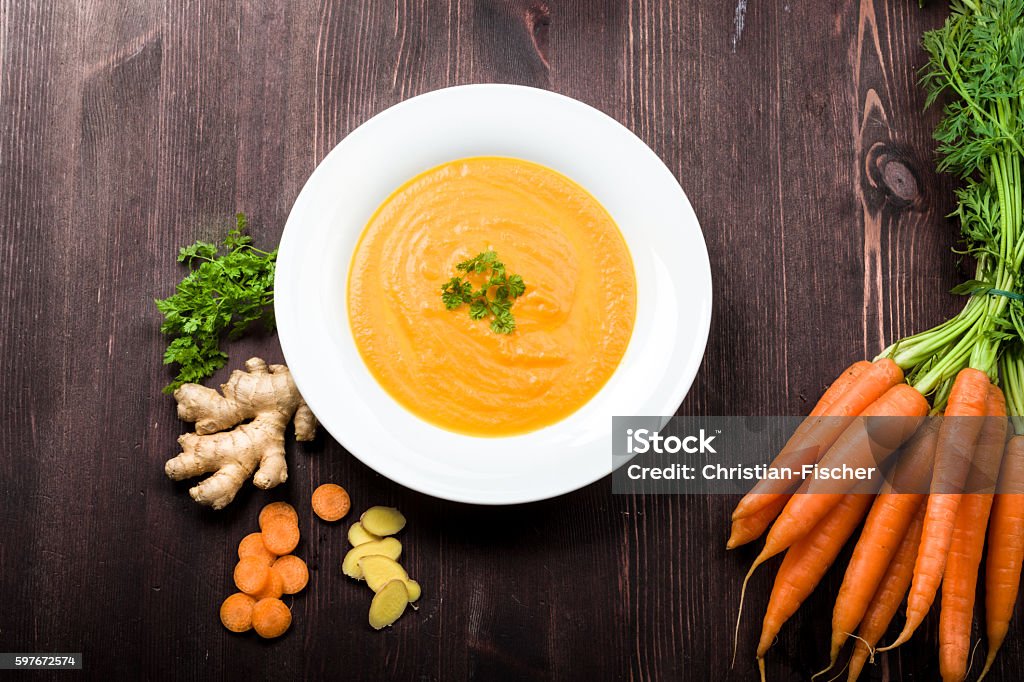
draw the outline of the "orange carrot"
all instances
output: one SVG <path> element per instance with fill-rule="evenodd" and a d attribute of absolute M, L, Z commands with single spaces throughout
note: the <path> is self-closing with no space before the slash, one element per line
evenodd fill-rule
<path fill-rule="evenodd" d="M 813 464 L 832 446 L 855 417 L 892 387 L 903 381 L 902 371 L 892 360 L 885 358 L 872 363 L 861 361 L 848 368 L 827 391 L 811 413 L 799 426 L 770 466 L 778 470 L 798 470 L 805 464 Z M 792 481 L 765 478 L 758 482 L 737 506 L 732 515 L 733 520 L 752 515 L 777 500 L 778 496 L 793 492 Z"/>
<path fill-rule="evenodd" d="M 238 549 L 238 554 L 239 560 L 248 556 L 252 556 L 263 559 L 269 567 L 276 560 L 277 556 L 268 550 L 265 545 L 261 533 L 257 532 L 245 536 L 239 544 Z"/>
<path fill-rule="evenodd" d="M 238 589 L 247 594 L 256 594 L 264 588 L 269 578 L 270 569 L 260 558 L 254 557 L 241 558 L 233 571 L 233 579 Z"/>
<path fill-rule="evenodd" d="M 810 533 L 789 548 L 777 574 L 764 619 L 760 641 L 757 650 L 757 661 L 763 680 L 764 676 L 764 657 L 784 623 L 790 618 L 818 584 L 862 519 L 870 506 L 873 496 L 864 494 L 848 494 L 820 521 Z"/>
<path fill-rule="evenodd" d="M 839 438 L 826 456 L 837 462 L 857 461 L 864 452 L 875 452 L 874 456 L 879 462 L 887 454 L 879 450 L 887 448 L 890 453 L 901 445 L 902 441 L 894 438 L 894 432 L 902 433 L 904 440 L 910 438 L 929 409 L 928 403 L 919 392 L 906 384 L 900 384 L 891 388 L 880 398 L 866 408 L 861 415 Z M 746 587 L 756 568 L 769 559 L 785 550 L 803 537 L 846 496 L 843 492 L 806 493 L 802 491 L 793 495 L 768 534 L 764 547 L 744 578 L 734 638 L 734 660 L 738 641 L 738 633 Z M 886 417 L 883 442 L 877 442 L 878 429 L 870 428 L 872 417 Z M 811 490 L 812 480 L 803 485 L 803 490 Z"/>
<path fill-rule="evenodd" d="M 856 682 L 869 656 L 873 661 L 874 647 L 884 634 L 899 608 L 912 580 L 914 565 L 918 547 L 920 543 L 926 506 L 921 504 L 884 575 L 861 621 L 855 647 L 849 663 L 848 682 Z"/>
<path fill-rule="evenodd" d="M 223 625 L 230 631 L 238 633 L 248 631 L 252 626 L 252 612 L 256 601 L 249 595 L 240 592 L 231 595 L 225 599 L 220 608 L 220 617 Z"/>
<path fill-rule="evenodd" d="M 780 513 L 792 495 L 785 493 L 771 495 L 764 493 L 754 493 L 766 495 L 771 498 L 762 508 L 748 515 L 737 518 L 732 522 L 731 534 L 727 544 L 727 549 L 733 549 L 759 538 Z M 809 415 L 808 419 L 828 415 L 836 401 L 849 391 L 854 382 L 873 363 L 866 361 L 858 361 L 852 365 L 830 386 Z M 772 465 L 785 466 L 784 462 L 777 460 Z"/>
<path fill-rule="evenodd" d="M 928 421 L 917 433 L 900 458 L 891 480 L 887 482 L 874 502 L 845 573 L 833 612 L 830 660 L 827 670 L 831 669 L 848 637 L 858 626 L 919 508 L 924 503 L 925 493 L 900 491 L 923 491 L 929 483 L 938 434 L 939 418 Z"/>
<path fill-rule="evenodd" d="M 298 544 L 300 537 L 300 532 L 298 526 L 285 516 L 281 515 L 268 518 L 263 525 L 262 536 L 264 544 L 269 551 L 279 556 L 290 554 Z"/>
<path fill-rule="evenodd" d="M 915 563 L 914 573 L 907 604 L 905 626 L 895 642 L 878 650 L 887 651 L 906 642 L 925 618 L 934 600 L 942 579 L 962 494 L 963 487 L 982 425 L 990 383 L 985 372 L 966 367 L 958 373 L 950 393 L 936 448 L 935 465 L 930 494 L 927 502 L 922 540 Z"/>
<path fill-rule="evenodd" d="M 272 570 L 280 575 L 283 581 L 282 589 L 284 594 L 295 594 L 304 589 L 308 582 L 309 576 L 307 565 L 301 558 L 293 555 L 289 555 L 278 558 L 272 567 Z"/>
<path fill-rule="evenodd" d="M 1005 449 L 997 490 L 992 508 L 988 537 L 988 554 L 986 562 L 985 588 L 986 602 L 985 609 L 988 652 L 980 680 L 991 669 L 997 653 L 1006 637 L 1017 599 L 1024 556 L 1024 436 L 1014 436 Z"/>
<path fill-rule="evenodd" d="M 258 591 L 252 595 L 257 600 L 268 598 L 280 598 L 283 593 L 283 579 L 282 575 L 271 567 L 264 586 Z"/>
<path fill-rule="evenodd" d="M 298 515 L 293 506 L 286 502 L 280 501 L 265 505 L 259 515 L 258 522 L 261 530 L 269 519 L 280 515 L 288 519 L 293 523 L 298 524 Z"/>
<path fill-rule="evenodd" d="M 1006 408 L 1002 390 L 990 385 L 986 409 L 987 415 L 978 438 L 974 459 L 959 506 L 943 578 L 939 630 L 939 654 L 940 672 L 944 682 L 959 682 L 966 678 L 978 572 L 982 557 L 985 535 L 983 531 L 988 525 L 995 483 L 1006 440 Z"/>
<path fill-rule="evenodd" d="M 326 483 L 319 486 L 312 494 L 311 505 L 314 512 L 322 520 L 330 522 L 337 521 L 346 516 L 350 508 L 350 498 L 348 492 L 341 486 L 331 483 Z"/>
<path fill-rule="evenodd" d="M 840 437 L 822 460 L 837 465 L 844 463 L 851 465 L 862 460 L 865 452 L 876 463 L 884 459 L 886 449 L 890 453 L 912 436 L 929 410 L 928 403 L 920 393 L 905 383 L 893 387 L 863 411 L 860 417 Z M 810 531 L 844 496 L 846 492 L 836 491 L 835 483 L 827 484 L 817 481 L 807 481 L 805 492 L 796 494 L 791 498 L 768 534 L 764 548 L 754 566 L 786 549 Z M 900 435 L 888 432 L 882 443 L 877 442 L 879 428 L 870 428 L 872 417 L 884 417 L 887 423 L 886 432 L 897 431 Z M 841 487 L 850 487 L 844 481 Z"/>
<path fill-rule="evenodd" d="M 256 602 L 252 614 L 252 625 L 258 635 L 264 638 L 273 638 L 283 635 L 289 628 L 292 620 L 291 613 L 287 606 L 278 598 L 266 598 Z"/>
<path fill-rule="evenodd" d="M 750 542 L 760 537 L 785 506 L 791 496 L 787 494 L 776 495 L 775 500 L 753 514 L 732 521 L 731 535 L 727 542 L 727 549 L 732 549 Z"/>
<path fill-rule="evenodd" d="M 852 388 L 858 378 L 873 365 L 869 360 L 859 360 L 852 364 L 838 376 L 825 391 L 813 409 L 809 412 L 809 416 L 814 417 L 832 414 L 832 407 Z M 892 370 L 887 366 L 883 366 L 888 371 Z"/>

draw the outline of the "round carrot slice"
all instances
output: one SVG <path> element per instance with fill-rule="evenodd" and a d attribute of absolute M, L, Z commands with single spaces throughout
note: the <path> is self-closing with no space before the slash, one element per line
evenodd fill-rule
<path fill-rule="evenodd" d="M 238 547 L 238 553 L 239 559 L 250 557 L 255 557 L 263 560 L 269 566 L 277 559 L 277 555 L 274 554 L 267 549 L 263 541 L 262 534 L 258 532 L 254 532 L 244 537 Z"/>
<path fill-rule="evenodd" d="M 267 549 L 276 555 L 281 556 L 289 554 L 296 548 L 300 539 L 300 532 L 297 525 L 284 516 L 276 516 L 270 518 L 265 522 L 262 533 L 263 542 Z"/>
<path fill-rule="evenodd" d="M 290 610 L 280 599 L 272 598 L 268 598 L 257 601 L 253 608 L 252 615 L 252 626 L 256 631 L 258 635 L 264 638 L 273 638 L 283 635 L 290 626 L 292 618 Z"/>
<path fill-rule="evenodd" d="M 220 608 L 220 616 L 222 623 L 228 630 L 238 633 L 248 631 L 252 626 L 252 614 L 256 600 L 246 594 L 240 592 L 231 595 L 225 599 Z"/>
<path fill-rule="evenodd" d="M 279 516 L 283 516 L 295 524 L 298 525 L 298 515 L 293 506 L 286 502 L 278 501 L 264 506 L 259 515 L 259 525 L 262 531 L 267 521 L 271 518 Z"/>
<path fill-rule="evenodd" d="M 255 557 L 245 557 L 239 561 L 234 570 L 233 575 L 234 581 L 239 590 L 248 594 L 256 594 L 265 587 L 269 577 L 270 569 L 262 559 Z"/>
<path fill-rule="evenodd" d="M 326 521 L 331 522 L 337 521 L 345 517 L 350 509 L 350 497 L 346 490 L 341 486 L 331 483 L 327 483 L 319 486 L 312 495 L 312 509 L 317 516 Z"/>
<path fill-rule="evenodd" d="M 271 567 L 268 577 L 262 589 L 258 592 L 252 595 L 257 601 L 265 598 L 280 598 L 283 593 L 283 579 L 280 573 L 276 571 Z"/>
<path fill-rule="evenodd" d="M 279 574 L 283 581 L 283 594 L 295 594 L 304 589 L 308 582 L 309 576 L 307 565 L 300 557 L 293 555 L 289 555 L 278 558 L 272 566 L 272 571 Z"/>

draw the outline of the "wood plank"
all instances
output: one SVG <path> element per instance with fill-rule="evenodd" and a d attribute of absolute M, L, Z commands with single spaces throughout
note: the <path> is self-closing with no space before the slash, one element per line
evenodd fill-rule
<path fill-rule="evenodd" d="M 727 664 L 740 579 L 755 550 L 724 551 L 731 498 L 612 496 L 607 479 L 557 500 L 493 510 L 441 502 L 404 489 L 373 473 L 323 433 L 310 445 L 289 444 L 290 481 L 267 495 L 247 486 L 226 512 L 201 511 L 161 470 L 185 427 L 160 389 L 169 381 L 153 298 L 168 295 L 183 271 L 172 259 L 179 245 L 221 233 L 236 210 L 248 213 L 257 243 L 275 244 L 295 198 L 312 169 L 350 130 L 393 103 L 439 87 L 495 80 L 551 89 L 582 100 L 620 120 L 656 151 L 686 189 L 704 229 L 715 278 L 716 310 L 703 369 L 680 412 L 694 414 L 802 414 L 853 354 L 872 355 L 888 340 L 939 322 L 961 303 L 943 292 L 965 275 L 952 258 L 951 180 L 935 174 L 930 135 L 938 112 L 922 112 L 920 34 L 942 22 L 943 6 L 847 0 L 830 10 L 790 1 L 686 4 L 672 0 L 357 0 L 314 3 L 109 1 L 7 2 L 0 6 L 0 270 L 0 387 L 5 417 L 0 424 L 0 589 L 0 651 L 83 650 L 89 674 L 138 679 L 347 676 L 356 679 L 752 679 L 752 652 L 772 576 L 763 570 L 752 582 L 736 667 Z M 279 498 L 300 508 L 304 538 L 298 552 L 312 567 L 310 588 L 293 600 L 294 630 L 273 644 L 223 631 L 215 612 L 230 588 L 235 543 L 255 526 L 259 506 Z M 307 511 L 310 491 L 326 480 L 345 484 L 357 509 L 376 503 L 399 505 L 409 516 L 404 563 L 425 588 L 421 609 L 385 633 L 364 627 L 369 593 L 339 575 L 345 528 L 316 522 Z M 782 632 L 768 659 L 769 679 L 803 679 L 823 664 L 832 603 L 842 572 L 836 569 Z M 935 621 L 921 635 L 871 669 L 867 678 L 935 678 Z M 268 334 L 233 344 L 231 356 L 282 360 L 276 339 Z M 1024 656 L 1020 637 L 1010 636 L 991 679 L 1012 679 Z"/>

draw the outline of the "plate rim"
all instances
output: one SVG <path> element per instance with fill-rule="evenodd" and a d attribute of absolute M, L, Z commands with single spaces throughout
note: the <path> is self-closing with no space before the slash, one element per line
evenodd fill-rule
<path fill-rule="evenodd" d="M 495 90 L 521 92 L 527 96 L 549 98 L 603 119 L 625 134 L 655 161 L 659 172 L 668 175 L 698 229 L 693 233 L 700 246 L 697 252 L 702 285 L 706 293 L 704 311 L 692 336 L 691 360 L 687 362 L 669 387 L 671 414 L 676 412 L 689 393 L 703 362 L 710 333 L 714 302 L 713 277 L 706 240 L 700 222 L 686 193 L 679 181 L 657 153 L 629 128 L 599 109 L 567 95 L 535 87 L 510 84 L 482 83 L 451 86 L 429 91 L 396 103 L 371 116 L 347 133 L 320 161 L 306 180 L 292 205 L 281 237 L 275 279 L 275 316 L 278 321 L 290 319 L 287 314 L 280 314 L 292 288 L 286 276 L 292 266 L 288 257 L 292 251 L 291 245 L 298 228 L 289 230 L 289 226 L 300 221 L 296 214 L 304 203 L 304 197 L 311 192 L 331 159 L 343 153 L 346 141 L 357 131 L 373 122 L 379 123 L 409 107 L 413 107 L 427 99 L 449 96 L 454 92 L 472 90 L 482 94 Z M 424 484 L 421 478 L 404 476 L 399 466 L 383 471 L 375 459 L 362 456 L 341 436 L 333 417 L 330 424 L 318 417 L 321 425 L 346 451 L 375 472 L 402 486 L 426 495 L 459 503 L 495 506 L 521 504 L 554 498 L 584 488 L 606 477 L 629 460 L 623 459 L 613 463 L 609 452 L 609 465 L 593 475 L 582 476 L 567 485 L 561 484 L 537 494 L 511 495 L 480 494 L 473 489 L 457 496 Z M 291 369 L 288 346 L 292 347 L 292 357 L 297 357 L 290 333 L 278 324 L 278 336 L 285 361 Z M 310 386 L 304 378 L 292 371 L 292 378 L 303 395 L 303 385 Z M 628 249 L 633 252 L 629 238 L 623 234 Z M 418 419 L 423 420 L 399 405 L 400 409 Z M 609 383 L 621 369 L 617 368 L 609 378 Z M 521 436 L 508 436 L 501 439 L 516 438 Z M 446 430 L 430 424 L 441 432 Z M 283 289 L 285 296 L 278 296 Z"/>

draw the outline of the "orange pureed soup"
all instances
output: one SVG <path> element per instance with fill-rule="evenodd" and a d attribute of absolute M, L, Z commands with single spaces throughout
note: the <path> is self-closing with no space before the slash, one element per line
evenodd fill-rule
<path fill-rule="evenodd" d="M 408 410 L 429 422 L 452 431 L 481 436 L 505 436 L 531 431 L 562 420 L 590 400 L 616 370 L 631 337 L 636 311 L 636 285 L 632 260 L 622 235 L 606 210 L 583 187 L 547 167 L 514 158 L 476 157 L 446 163 L 414 177 L 385 200 L 368 223 L 352 258 L 348 291 L 349 318 L 356 344 L 369 370 L 385 390 Z M 489 249 L 495 251 L 509 273 L 522 275 L 527 291 L 511 306 L 517 330 L 509 335 L 492 332 L 488 319 L 471 320 L 466 307 L 448 311 L 441 299 L 442 285 L 459 273 L 455 265 Z"/>

